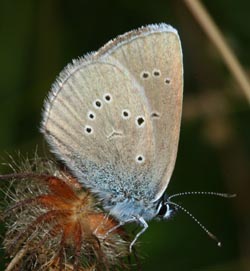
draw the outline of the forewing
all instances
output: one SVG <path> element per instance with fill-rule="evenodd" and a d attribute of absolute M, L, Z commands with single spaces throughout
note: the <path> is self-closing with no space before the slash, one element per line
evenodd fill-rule
<path fill-rule="evenodd" d="M 63 72 L 54 86 L 46 103 L 43 117 L 42 130 L 56 155 L 60 158 L 83 183 L 99 194 L 103 192 L 112 194 L 116 193 L 124 195 L 129 191 L 137 192 L 137 185 L 149 178 L 148 173 L 151 173 L 152 161 L 154 161 L 154 152 L 155 148 L 152 123 L 150 117 L 150 110 L 147 104 L 143 88 L 137 83 L 133 76 L 121 65 L 109 57 L 108 61 L 98 60 L 90 56 L 88 58 L 76 61 Z"/>

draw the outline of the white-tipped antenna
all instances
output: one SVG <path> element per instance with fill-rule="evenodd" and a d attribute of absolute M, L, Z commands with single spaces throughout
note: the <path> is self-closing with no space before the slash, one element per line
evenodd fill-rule
<path fill-rule="evenodd" d="M 194 195 L 203 195 L 214 196 L 227 198 L 231 198 L 236 197 L 236 194 L 219 193 L 217 192 L 207 192 L 197 191 L 193 191 L 191 192 L 183 192 L 174 194 L 168 197 L 169 201 L 170 200 L 173 198 L 181 196 Z"/>
<path fill-rule="evenodd" d="M 203 224 L 199 221 L 186 209 L 180 205 L 176 203 L 169 201 L 167 201 L 167 205 L 168 204 L 178 207 L 177 208 L 181 210 L 194 220 L 207 234 L 209 237 L 216 241 L 218 246 L 221 247 L 222 245 L 222 244 L 215 235 L 210 232 Z"/>

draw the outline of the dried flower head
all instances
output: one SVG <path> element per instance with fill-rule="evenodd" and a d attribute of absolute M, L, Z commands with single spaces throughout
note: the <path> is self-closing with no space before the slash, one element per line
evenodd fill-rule
<path fill-rule="evenodd" d="M 124 262 L 124 257 L 129 254 L 128 249 L 129 243 L 124 231 L 119 227 L 115 228 L 119 223 L 103 212 L 97 205 L 96 200 L 88 190 L 84 190 L 82 186 L 67 172 L 58 168 L 54 162 L 40 159 L 37 157 L 31 162 L 27 160 L 22 164 L 22 168 L 9 175 L 0 175 L 0 179 L 11 179 L 8 187 L 5 191 L 5 202 L 4 215 L 7 231 L 3 242 L 5 250 L 11 259 L 6 269 L 7 271 L 14 270 L 76 270 L 80 271 L 85 270 L 124 270 L 127 265 Z"/>

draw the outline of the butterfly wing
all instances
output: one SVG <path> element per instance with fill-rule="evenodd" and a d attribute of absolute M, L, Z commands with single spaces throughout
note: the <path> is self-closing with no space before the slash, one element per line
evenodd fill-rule
<path fill-rule="evenodd" d="M 45 105 L 41 129 L 55 154 L 69 167 L 74 175 L 83 183 L 104 198 L 111 197 L 140 197 L 139 193 L 144 193 L 140 188 L 140 184 L 151 178 L 152 163 L 155 159 L 155 147 L 152 122 L 150 116 L 150 111 L 145 94 L 143 89 L 126 69 L 111 57 L 107 60 L 96 59 L 93 55 L 75 62 L 64 70 L 55 84 Z"/>
<path fill-rule="evenodd" d="M 157 157 L 153 164 L 151 171 L 155 173 L 152 180 L 150 181 L 154 183 L 156 192 L 155 197 L 155 201 L 159 198 L 165 190 L 169 182 L 175 163 L 177 152 L 179 137 L 182 107 L 183 81 L 182 52 L 179 37 L 177 31 L 170 26 L 165 24 L 151 25 L 127 33 L 113 40 L 108 43 L 98 51 L 97 56 L 104 59 L 112 56 L 128 69 L 129 72 L 135 77 L 139 84 L 143 86 L 150 110 L 150 115 L 153 125 Z"/>

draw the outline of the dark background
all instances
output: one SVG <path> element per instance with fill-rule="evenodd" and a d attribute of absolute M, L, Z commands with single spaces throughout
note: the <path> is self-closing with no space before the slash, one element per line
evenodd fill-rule
<path fill-rule="evenodd" d="M 144 0 L 102 1 L 84 0 L 72 1 L 46 0 L 40 1 L 28 0 L 18 1 L 0 0 L 0 155 L 3 163 L 9 153 L 14 156 L 19 150 L 23 155 L 27 153 L 32 157 L 37 146 L 41 155 L 47 152 L 47 146 L 39 131 L 43 101 L 54 79 L 66 64 L 72 59 L 91 51 L 96 50 L 106 42 L 117 35 L 146 24 L 164 22 L 171 24 L 178 29 L 182 41 L 184 60 L 184 108 L 179 149 L 176 167 L 168 189 L 169 194 L 184 191 L 213 191 L 237 193 L 239 197 L 230 200 L 195 196 L 178 200 L 188 209 L 222 241 L 223 245 L 220 249 L 191 219 L 181 212 L 168 221 L 162 222 L 151 222 L 148 230 L 141 238 L 141 253 L 143 257 L 143 270 L 160 270 L 181 271 L 196 270 L 245 271 L 250 270 L 250 202 L 250 112 L 249 105 L 239 86 L 232 77 L 218 53 L 182 1 L 170 0 Z M 248 74 L 250 65 L 250 20 L 249 16 L 250 2 L 245 0 L 231 0 L 207 1 L 203 2 L 218 25 Z M 7 168 L 1 165 L 1 172 L 8 172 Z"/>

